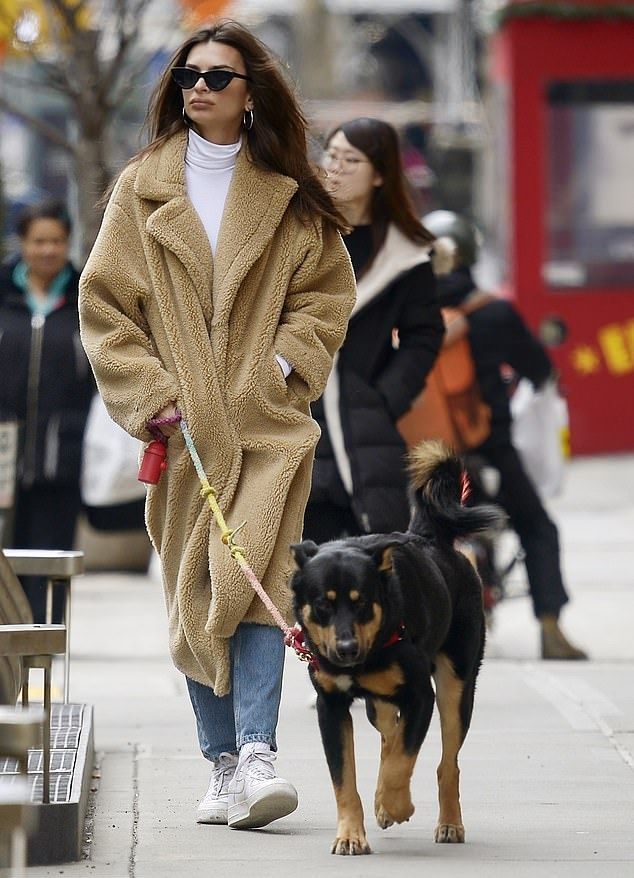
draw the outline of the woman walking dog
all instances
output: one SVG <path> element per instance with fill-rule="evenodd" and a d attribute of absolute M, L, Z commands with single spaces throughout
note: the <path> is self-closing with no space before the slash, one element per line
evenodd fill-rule
<path fill-rule="evenodd" d="M 135 437 L 148 441 L 157 428 L 168 438 L 168 472 L 148 491 L 146 518 L 149 534 L 161 558 L 173 661 L 186 676 L 203 755 L 214 764 L 208 792 L 198 807 L 197 821 L 250 829 L 291 813 L 298 803 L 294 786 L 276 775 L 273 765 L 284 653 L 283 636 L 221 542 L 176 422 L 178 411 L 183 414 L 227 520 L 236 525 L 246 520 L 239 540 L 272 600 L 289 614 L 290 545 L 300 539 L 318 431 L 308 405 L 322 394 L 354 300 L 354 276 L 339 232 L 346 226 L 307 160 L 305 119 L 269 50 L 239 23 L 224 20 L 191 36 L 176 50 L 158 83 L 148 113 L 151 143 L 128 164 L 114 186 L 98 239 L 82 276 L 80 305 L 83 340 L 110 416 Z"/>

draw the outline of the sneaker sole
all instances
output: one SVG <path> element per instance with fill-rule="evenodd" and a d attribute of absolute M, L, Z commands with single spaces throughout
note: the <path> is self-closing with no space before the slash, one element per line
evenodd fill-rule
<path fill-rule="evenodd" d="M 283 789 L 263 790 L 260 795 L 256 794 L 246 801 L 228 807 L 228 824 L 230 828 L 243 829 L 260 828 L 295 811 L 298 804 L 297 794 L 294 790 L 281 788 Z"/>
<path fill-rule="evenodd" d="M 227 825 L 228 819 L 226 810 L 224 812 L 200 810 L 197 814 L 196 822 L 199 824 L 223 825 Z"/>

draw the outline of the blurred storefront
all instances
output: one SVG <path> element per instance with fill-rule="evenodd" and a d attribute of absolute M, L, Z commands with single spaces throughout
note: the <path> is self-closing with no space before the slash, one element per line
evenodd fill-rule
<path fill-rule="evenodd" d="M 478 36 L 474 22 L 474 4 L 469 0 L 234 0 L 230 13 L 254 25 L 263 40 L 288 62 L 292 76 L 297 83 L 318 149 L 330 129 L 351 117 L 371 116 L 393 123 L 401 136 L 406 169 L 421 215 L 439 206 L 472 214 L 474 157 L 482 147 L 482 112 L 477 79 Z"/>
<path fill-rule="evenodd" d="M 496 135 L 488 181 L 498 192 L 495 233 L 504 286 L 551 349 L 570 405 L 572 452 L 580 454 L 634 449 L 634 228 L 634 4 L 590 0 L 586 2 L 542 3 L 526 1 L 505 6 L 491 42 L 492 115 Z"/>

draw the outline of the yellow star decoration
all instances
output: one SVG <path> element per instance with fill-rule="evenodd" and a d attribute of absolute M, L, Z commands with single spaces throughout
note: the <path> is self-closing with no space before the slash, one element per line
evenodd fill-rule
<path fill-rule="evenodd" d="M 588 345 L 583 345 L 574 349 L 571 356 L 573 367 L 576 371 L 586 375 L 595 373 L 601 369 L 601 359 L 595 348 Z"/>

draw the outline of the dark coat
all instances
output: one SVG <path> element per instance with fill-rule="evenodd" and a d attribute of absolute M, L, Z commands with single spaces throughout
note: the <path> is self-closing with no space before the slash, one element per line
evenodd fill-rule
<path fill-rule="evenodd" d="M 405 444 L 396 427 L 396 420 L 408 410 L 422 388 L 440 347 L 444 332 L 443 322 L 436 300 L 434 277 L 426 250 L 408 240 L 392 226 L 384 246 L 358 284 L 358 300 L 349 323 L 347 335 L 324 395 L 313 408 L 313 415 L 320 424 L 322 435 L 316 451 L 311 502 L 328 502 L 351 507 L 362 531 L 383 532 L 406 529 L 409 517 L 404 460 Z M 399 347 L 393 346 L 393 328 L 398 330 Z"/>
<path fill-rule="evenodd" d="M 78 297 L 78 274 L 74 269 L 67 285 L 63 305 L 45 317 L 32 315 L 22 291 L 12 280 L 13 264 L 0 269 L 0 418 L 18 421 L 19 433 L 18 477 L 20 486 L 27 488 L 40 483 L 51 485 L 79 484 L 84 427 L 94 388 L 91 370 L 79 338 Z"/>
<path fill-rule="evenodd" d="M 518 376 L 527 377 L 537 389 L 550 377 L 554 366 L 542 345 L 529 329 L 521 316 L 511 303 L 503 299 L 497 299 L 482 306 L 467 316 L 469 327 L 469 337 L 476 373 L 482 396 L 491 409 L 491 434 L 481 448 L 494 447 L 511 442 L 511 417 L 509 401 L 509 385 L 503 376 L 502 367 L 510 366 Z M 468 268 L 463 267 L 438 280 L 439 299 L 442 306 L 458 306 L 476 290 L 476 285 Z"/>

